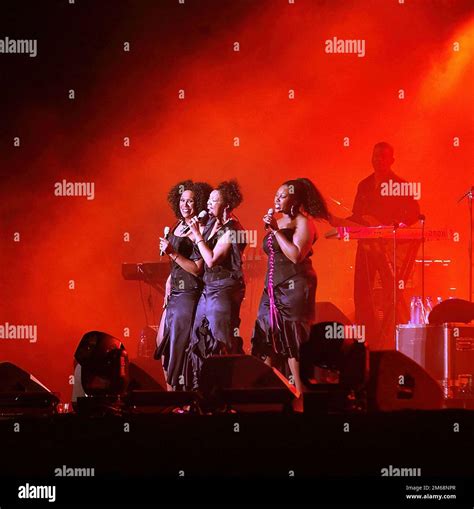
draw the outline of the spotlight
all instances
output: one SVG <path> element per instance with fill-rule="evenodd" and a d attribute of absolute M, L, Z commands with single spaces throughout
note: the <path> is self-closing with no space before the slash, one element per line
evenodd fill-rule
<path fill-rule="evenodd" d="M 77 363 L 75 371 L 75 386 L 73 394 L 73 402 L 79 395 L 92 396 L 107 396 L 118 397 L 124 394 L 128 385 L 128 356 L 122 341 L 106 333 L 97 331 L 90 331 L 83 336 L 76 350 L 74 357 Z"/>

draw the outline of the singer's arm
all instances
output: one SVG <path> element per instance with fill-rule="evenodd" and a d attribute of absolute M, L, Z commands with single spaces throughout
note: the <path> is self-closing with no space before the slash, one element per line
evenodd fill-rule
<path fill-rule="evenodd" d="M 175 252 L 170 242 L 166 238 L 160 237 L 160 250 L 165 253 L 174 261 L 185 270 L 195 276 L 200 276 L 203 272 L 203 265 L 202 260 L 189 259 Z"/>
<path fill-rule="evenodd" d="M 202 236 L 200 232 L 195 234 L 196 244 L 207 266 L 211 268 L 219 263 L 226 255 L 229 249 L 231 244 L 230 239 L 230 234 L 228 230 L 227 232 L 220 237 L 213 251 L 208 247 Z"/>
<path fill-rule="evenodd" d="M 170 258 L 183 268 L 185 270 L 195 276 L 201 276 L 203 272 L 203 264 L 202 259 L 196 260 L 191 260 L 179 254 L 174 252 L 169 254 Z"/>
<path fill-rule="evenodd" d="M 316 234 L 315 228 L 311 221 L 304 217 L 301 217 L 296 220 L 296 227 L 293 235 L 293 239 L 289 240 L 280 230 L 276 230 L 274 234 L 277 241 L 284 255 L 293 263 L 299 263 L 306 257 L 311 248 L 315 234 Z"/>

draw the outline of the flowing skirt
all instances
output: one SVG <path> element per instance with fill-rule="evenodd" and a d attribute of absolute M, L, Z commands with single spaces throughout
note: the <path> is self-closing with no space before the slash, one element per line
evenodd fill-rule
<path fill-rule="evenodd" d="M 189 350 L 189 357 L 193 372 L 193 388 L 197 389 L 199 385 L 199 377 L 203 361 L 211 355 L 238 353 L 243 353 L 242 342 L 239 331 L 240 321 L 240 307 L 245 294 L 245 285 L 242 279 L 227 278 L 206 283 L 197 307 L 191 338 L 191 342 Z"/>
<path fill-rule="evenodd" d="M 270 303 L 267 286 L 265 288 L 260 303 L 257 319 L 255 323 L 252 340 L 252 354 L 261 358 L 272 357 L 294 358 L 299 361 L 300 345 L 309 339 L 310 328 L 314 319 L 315 298 L 317 283 L 317 278 L 313 269 L 297 274 L 279 284 L 274 287 L 274 294 L 275 304 L 278 311 L 278 320 L 271 328 L 270 321 Z"/>
<path fill-rule="evenodd" d="M 186 362 L 186 351 L 190 343 L 191 331 L 196 309 L 201 293 L 200 289 L 192 289 L 188 290 L 172 290 L 166 310 L 163 338 L 155 354 L 155 358 L 159 358 L 163 356 L 163 367 L 167 373 L 167 382 L 175 389 L 189 389 L 191 385 L 191 373 Z"/>

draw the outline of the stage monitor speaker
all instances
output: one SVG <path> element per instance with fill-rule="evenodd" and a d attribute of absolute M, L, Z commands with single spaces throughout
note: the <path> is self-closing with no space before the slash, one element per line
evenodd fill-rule
<path fill-rule="evenodd" d="M 0 362 L 0 392 L 3 393 L 28 392 L 45 392 L 49 393 L 52 392 L 31 374 L 12 363 L 8 362 Z"/>
<path fill-rule="evenodd" d="M 127 389 L 128 392 L 138 390 L 145 391 L 166 391 L 166 383 L 162 366 L 161 361 L 145 358 L 137 358 L 129 361 L 128 370 L 129 368 L 129 379 Z M 85 397 L 86 395 L 81 382 L 81 366 L 76 363 L 74 377 L 75 382 L 73 386 L 72 398 L 72 402 L 76 402 L 79 397 Z"/>
<path fill-rule="evenodd" d="M 0 415 L 50 415 L 56 413 L 56 407 L 59 402 L 59 398 L 31 374 L 12 363 L 8 362 L 0 362 Z"/>
<path fill-rule="evenodd" d="M 211 406 L 223 403 L 247 405 L 253 404 L 272 405 L 278 404 L 287 405 L 295 398 L 299 396 L 298 392 L 278 370 L 267 365 L 256 357 L 248 355 L 223 355 L 210 357 L 204 361 L 201 372 L 200 387 L 203 397 Z M 269 409 L 263 407 L 259 410 Z"/>
<path fill-rule="evenodd" d="M 129 365 L 129 378 L 128 391 L 137 390 L 145 390 L 166 391 L 166 382 L 161 362 L 150 358 L 140 357 L 139 358 L 131 359 Z"/>
<path fill-rule="evenodd" d="M 315 307 L 315 323 L 326 322 L 334 322 L 341 323 L 344 325 L 350 325 L 353 323 L 351 321 L 337 306 L 330 302 L 324 301 L 316 302 Z"/>
<path fill-rule="evenodd" d="M 409 409 L 420 409 L 424 410 L 439 409 L 443 407 L 443 395 L 441 387 L 422 367 L 405 355 L 394 350 L 370 351 L 370 374 L 367 389 L 368 406 L 369 410 L 390 411 Z"/>

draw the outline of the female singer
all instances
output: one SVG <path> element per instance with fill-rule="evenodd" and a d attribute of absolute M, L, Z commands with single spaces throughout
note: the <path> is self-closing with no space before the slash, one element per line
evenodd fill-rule
<path fill-rule="evenodd" d="M 203 285 L 201 277 L 204 263 L 195 256 L 193 235 L 187 226 L 193 217 L 205 208 L 212 187 L 206 183 L 195 183 L 188 180 L 177 184 L 169 191 L 168 201 L 179 221 L 171 229 L 168 238 L 160 238 L 160 251 L 167 254 L 171 261 L 171 271 L 166 283 L 165 300 L 160 328 L 163 332 L 161 338 L 159 333 L 157 339 L 158 345 L 155 355 L 155 359 L 162 358 L 163 365 L 169 390 L 180 390 L 189 388 L 191 379 L 191 373 L 186 373 L 185 352 L 189 344 L 190 334 L 195 312 L 202 290 Z M 199 223 L 194 230 L 200 231 Z"/>
<path fill-rule="evenodd" d="M 242 352 L 241 338 L 238 333 L 240 322 L 240 308 L 245 292 L 245 286 L 242 270 L 242 254 L 246 245 L 243 228 L 231 212 L 242 202 L 242 196 L 237 180 L 220 183 L 211 193 L 208 202 L 208 213 L 214 220 L 205 228 L 203 233 L 199 230 L 197 221 L 194 217 L 190 223 L 196 242 L 196 248 L 204 261 L 204 288 L 196 312 L 189 351 L 193 369 L 194 389 L 198 388 L 201 367 L 204 359 L 212 355 Z"/>
<path fill-rule="evenodd" d="M 282 214 L 278 222 L 272 214 L 266 214 L 263 219 L 269 232 L 264 238 L 263 247 L 268 256 L 268 267 L 264 290 L 261 300 L 252 338 L 252 354 L 261 358 L 270 366 L 279 358 L 287 361 L 296 386 L 299 391 L 303 389 L 299 373 L 299 346 L 308 339 L 311 325 L 314 318 L 315 295 L 317 283 L 317 278 L 311 264 L 312 246 L 317 239 L 317 232 L 311 218 L 328 219 L 328 210 L 323 197 L 311 181 L 305 177 L 283 183 L 277 190 L 274 201 L 275 212 Z"/>

